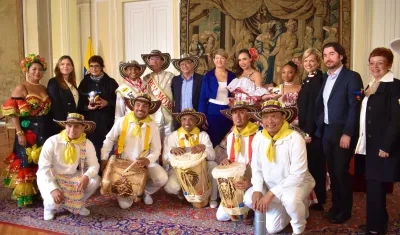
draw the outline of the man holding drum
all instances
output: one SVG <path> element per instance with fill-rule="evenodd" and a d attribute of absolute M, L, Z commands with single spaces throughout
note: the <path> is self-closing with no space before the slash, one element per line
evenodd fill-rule
<path fill-rule="evenodd" d="M 250 105 L 250 100 L 240 100 L 234 102 L 231 108 L 232 109 L 222 110 L 221 113 L 234 122 L 233 131 L 228 134 L 227 139 L 227 152 L 228 158 L 221 161 L 220 165 L 229 165 L 234 162 L 246 165 L 247 171 L 248 173 L 252 157 L 252 148 L 251 146 L 253 138 L 258 130 L 258 125 L 257 125 L 249 120 L 249 112 L 256 112 L 260 109 L 254 105 Z M 244 192 L 251 187 L 251 174 L 246 174 L 239 180 L 234 182 L 234 186 L 237 190 L 241 190 Z M 234 218 L 233 215 L 228 214 L 222 203 L 218 209 L 216 215 L 218 221 L 228 221 Z"/>
<path fill-rule="evenodd" d="M 156 124 L 149 116 L 157 111 L 161 104 L 161 101 L 151 101 L 151 97 L 147 94 L 140 94 L 126 104 L 134 111 L 129 112 L 123 117 L 117 119 L 114 124 L 111 130 L 107 135 L 101 150 L 101 167 L 103 171 L 107 165 L 110 151 L 112 150 L 114 143 L 118 142 L 118 154 L 122 159 L 126 159 L 131 161 L 135 161 L 134 167 L 146 167 L 149 178 L 146 183 L 144 197 L 144 204 L 149 205 L 154 202 L 150 195 L 159 190 L 168 181 L 168 176 L 164 169 L 157 163 L 161 150 L 161 145 L 160 134 Z M 118 196 L 118 200 L 119 206 L 123 209 L 127 209 L 133 204 L 133 200 L 129 198 Z M 150 153 L 145 157 L 140 157 L 146 150 Z"/>
<path fill-rule="evenodd" d="M 177 196 L 182 199 L 181 185 L 174 169 L 170 169 L 170 160 L 173 155 L 177 156 L 185 154 L 185 148 L 190 148 L 191 154 L 198 154 L 204 152 L 207 154 L 206 161 L 207 159 L 208 178 L 212 179 L 211 172 L 217 164 L 214 160 L 215 158 L 215 153 L 210 139 L 207 133 L 203 131 L 200 131 L 199 127 L 203 126 L 206 119 L 205 114 L 198 112 L 191 108 L 188 108 L 179 113 L 172 113 L 173 117 L 181 124 L 181 127 L 166 138 L 164 143 L 163 156 L 163 165 L 165 169 L 167 169 L 169 177 L 167 183 L 164 188 L 167 193 L 179 195 Z M 218 191 L 216 180 L 212 180 L 212 185 L 210 200 L 210 207 L 215 209 L 218 205 L 217 201 Z"/>
<path fill-rule="evenodd" d="M 293 107 L 285 107 L 278 101 L 270 100 L 263 103 L 260 112 L 253 113 L 255 118 L 261 121 L 264 129 L 256 134 L 252 145 L 253 149 L 253 159 L 251 164 L 252 172 L 252 181 L 253 187 L 246 192 L 245 197 L 245 204 L 253 209 L 266 214 L 266 228 L 270 234 L 274 234 L 279 232 L 285 228 L 290 222 L 293 230 L 293 234 L 301 234 L 305 230 L 307 216 L 308 218 L 309 195 L 315 185 L 315 181 L 309 172 L 307 166 L 307 156 L 306 145 L 303 137 L 298 133 L 289 128 L 289 124 L 296 116 L 297 108 Z"/>
<path fill-rule="evenodd" d="M 86 216 L 90 215 L 90 211 L 84 206 L 84 202 L 96 191 L 100 184 L 100 177 L 98 176 L 99 166 L 94 146 L 92 142 L 86 138 L 85 132 L 90 132 L 94 130 L 96 125 L 93 121 L 84 121 L 84 116 L 76 113 L 69 113 L 66 121 L 55 121 L 61 126 L 66 128 L 62 132 L 47 139 L 41 150 L 38 164 L 37 179 L 38 187 L 41 193 L 43 199 L 44 211 L 44 220 L 51 220 L 55 217 L 54 210 L 61 206 L 74 213 Z"/>

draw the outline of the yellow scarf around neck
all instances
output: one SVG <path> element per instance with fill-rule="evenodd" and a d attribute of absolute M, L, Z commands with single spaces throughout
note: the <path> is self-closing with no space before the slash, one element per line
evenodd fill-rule
<path fill-rule="evenodd" d="M 68 136 L 65 129 L 60 134 L 61 138 L 67 142 L 66 147 L 64 151 L 64 162 L 69 165 L 75 163 L 77 157 L 77 153 L 74 145 L 77 144 L 82 144 L 85 140 L 86 142 L 86 134 L 84 133 L 81 134 L 77 139 L 71 140 Z"/>
<path fill-rule="evenodd" d="M 253 135 L 258 131 L 258 125 L 255 124 L 251 122 L 248 122 L 248 123 L 244 129 L 243 129 L 239 132 L 236 126 L 234 126 L 233 131 L 233 132 L 235 139 L 234 148 L 236 157 L 239 153 L 240 152 L 242 152 L 242 147 L 241 149 L 242 143 L 242 137 L 245 137 Z M 242 155 L 244 155 L 243 152 Z"/>
<path fill-rule="evenodd" d="M 129 122 L 132 122 L 136 124 L 134 127 L 132 134 L 133 137 L 138 136 L 141 138 L 141 127 L 144 123 L 148 123 L 152 121 L 152 120 L 148 115 L 145 119 L 141 120 L 138 120 L 134 114 L 132 110 L 129 113 L 125 115 L 122 127 L 121 133 L 118 140 L 118 154 L 122 154 L 124 150 L 124 148 L 126 136 L 128 129 Z M 147 124 L 146 129 L 144 144 L 144 150 L 150 149 L 149 148 L 150 128 Z"/>
<path fill-rule="evenodd" d="M 270 162 L 274 162 L 275 158 L 275 147 L 274 145 L 277 140 L 284 138 L 289 135 L 294 131 L 289 128 L 289 123 L 286 121 L 285 120 L 282 126 L 278 132 L 272 137 L 270 135 L 267 130 L 263 129 L 262 132 L 263 136 L 268 139 L 271 140 L 269 145 L 267 148 L 266 155 L 267 157 Z"/>
<path fill-rule="evenodd" d="M 200 129 L 197 127 L 195 127 L 192 131 L 188 132 L 182 127 L 181 127 L 176 131 L 178 132 L 179 144 L 180 147 L 186 147 L 184 141 L 186 138 L 188 141 L 190 146 L 187 147 L 192 147 L 198 145 L 199 145 L 199 141 L 200 137 L 199 138 Z M 196 139 L 195 137 L 196 135 Z"/>

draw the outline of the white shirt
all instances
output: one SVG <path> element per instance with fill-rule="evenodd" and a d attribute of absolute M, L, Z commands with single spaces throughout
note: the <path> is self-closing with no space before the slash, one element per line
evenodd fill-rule
<path fill-rule="evenodd" d="M 248 136 L 246 137 L 241 137 L 241 150 L 244 150 L 238 153 L 238 155 L 235 155 L 235 162 L 241 163 L 246 165 L 250 163 L 249 162 L 250 160 L 248 155 L 249 151 L 249 145 L 250 137 Z M 230 159 L 232 144 L 233 146 L 234 142 L 232 142 L 233 134 L 234 136 L 233 131 L 229 133 L 227 137 L 227 153 L 228 159 Z M 244 156 L 243 154 L 244 152 Z"/>
<path fill-rule="evenodd" d="M 182 137 L 184 140 L 185 148 L 190 146 L 189 142 L 182 133 L 179 137 L 178 135 L 178 131 L 175 131 L 165 139 L 163 149 L 163 166 L 167 166 L 170 162 L 171 153 L 170 151 L 174 148 L 179 147 L 179 141 Z M 216 159 L 215 158 L 215 152 L 213 148 L 213 146 L 208 134 L 206 132 L 202 131 L 201 131 L 198 136 L 199 136 L 199 144 L 204 144 L 206 147 L 205 151 L 207 154 L 207 160 L 211 161 Z M 195 135 L 194 138 L 197 138 L 197 135 Z"/>
<path fill-rule="evenodd" d="M 47 139 L 42 148 L 40 155 L 38 164 L 39 168 L 36 174 L 37 176 L 37 180 L 41 182 L 46 182 L 49 188 L 49 193 L 55 189 L 60 189 L 53 174 L 53 172 L 56 174 L 69 174 L 71 175 L 77 173 L 77 168 L 80 164 L 80 148 L 78 143 L 74 145 L 76 150 L 77 156 L 75 163 L 71 164 L 71 165 L 64 163 L 64 152 L 66 145 L 66 141 L 61 138 L 60 133 Z M 100 167 L 96 156 L 96 152 L 92 142 L 88 139 L 86 139 L 86 162 L 87 170 L 83 173 L 90 178 L 97 176 Z"/>
<path fill-rule="evenodd" d="M 218 87 L 216 99 L 209 99 L 209 102 L 220 105 L 225 105 L 229 104 L 229 100 L 228 95 L 229 95 L 227 87 L 227 82 L 218 82 Z"/>
<path fill-rule="evenodd" d="M 149 146 L 150 145 L 148 158 L 151 164 L 157 161 L 161 152 L 161 143 L 159 131 L 156 122 L 152 121 L 148 123 L 144 123 L 141 127 L 141 137 L 132 135 L 133 129 L 136 124 L 134 122 L 130 122 L 129 121 L 124 144 L 125 146 L 122 156 L 123 159 L 127 159 L 131 161 L 135 160 L 142 152 L 144 148 L 144 143 L 146 132 L 146 127 L 149 126 L 150 128 Z M 114 143 L 116 148 L 118 147 L 118 139 L 121 133 L 123 122 L 125 117 L 120 117 L 122 118 L 117 119 L 109 133 L 106 135 L 106 139 L 104 140 L 102 149 L 101 150 L 101 160 L 108 160 L 110 151 L 112 150 Z"/>
<path fill-rule="evenodd" d="M 134 96 L 136 97 L 138 93 L 147 93 L 147 83 L 143 81 L 142 80 L 142 85 L 139 89 L 133 86 L 132 83 L 134 82 L 131 83 L 125 80 L 123 84 L 124 85 L 119 86 L 117 90 L 116 91 L 116 96 L 115 115 L 115 120 L 119 118 L 124 116 L 130 111 L 131 111 L 128 107 L 125 102 L 125 98 L 130 98 L 128 97 L 124 97 L 122 93 L 119 90 L 120 88 L 124 86 L 124 87 L 128 86 L 132 91 Z M 137 82 L 134 84 L 138 84 Z"/>
<path fill-rule="evenodd" d="M 252 171 L 252 183 L 255 191 L 262 192 L 264 183 L 270 191 L 279 199 L 281 199 L 283 189 L 287 187 L 300 187 L 306 184 L 314 184 L 315 182 L 308 170 L 307 163 L 307 156 L 306 145 L 303 137 L 298 132 L 294 131 L 289 135 L 275 142 L 275 154 L 276 154 L 274 162 L 270 162 L 267 158 L 266 154 L 270 141 L 262 135 L 260 130 L 255 136 L 252 143 L 253 153 L 253 157 L 251 165 Z"/>
<path fill-rule="evenodd" d="M 361 105 L 360 120 L 359 137 L 355 151 L 356 154 L 361 154 L 366 155 L 366 114 L 368 101 L 369 97 L 365 96 L 363 100 L 362 101 Z M 394 76 L 393 72 L 390 71 L 384 75 L 380 80 L 380 82 L 393 82 L 394 80 Z M 375 79 L 374 77 L 373 80 L 367 85 L 371 87 Z"/>
<path fill-rule="evenodd" d="M 325 124 L 329 124 L 328 105 L 329 98 L 334 85 L 337 79 L 337 78 L 341 71 L 343 67 L 343 65 L 342 65 L 335 71 L 331 73 L 328 73 L 328 75 L 323 92 L 324 113 L 324 122 Z"/>

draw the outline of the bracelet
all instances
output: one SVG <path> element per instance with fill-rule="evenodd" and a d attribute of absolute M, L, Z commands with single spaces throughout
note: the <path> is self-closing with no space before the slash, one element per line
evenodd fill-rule
<path fill-rule="evenodd" d="M 22 130 L 18 131 L 16 133 L 17 136 L 20 136 L 24 135 L 24 131 Z"/>

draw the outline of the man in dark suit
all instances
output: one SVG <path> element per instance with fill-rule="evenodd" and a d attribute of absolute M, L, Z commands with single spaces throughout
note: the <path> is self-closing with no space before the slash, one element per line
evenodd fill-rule
<path fill-rule="evenodd" d="M 173 59 L 172 62 L 173 66 L 182 74 L 173 77 L 172 86 L 172 91 L 174 99 L 174 103 L 173 112 L 178 113 L 187 108 L 192 108 L 198 111 L 198 104 L 200 95 L 200 91 L 203 78 L 203 75 L 198 74 L 194 72 L 199 64 L 199 60 L 197 57 L 191 56 L 187 54 L 183 54 L 180 59 Z M 177 123 L 175 123 L 175 127 L 177 127 Z"/>
<path fill-rule="evenodd" d="M 332 200 L 332 206 L 328 212 L 324 214 L 329 219 L 331 223 L 343 223 L 351 218 L 353 196 L 350 175 L 348 171 L 350 160 L 353 155 L 355 146 L 358 138 L 358 133 L 360 109 L 360 101 L 357 97 L 363 88 L 362 80 L 358 73 L 348 69 L 344 66 L 347 62 L 347 58 L 343 47 L 338 43 L 334 42 L 323 45 L 323 58 L 328 71 L 324 76 L 323 84 L 316 102 L 316 122 L 318 127 L 316 135 L 322 138 L 324 153 L 325 153 L 331 180 Z"/>

